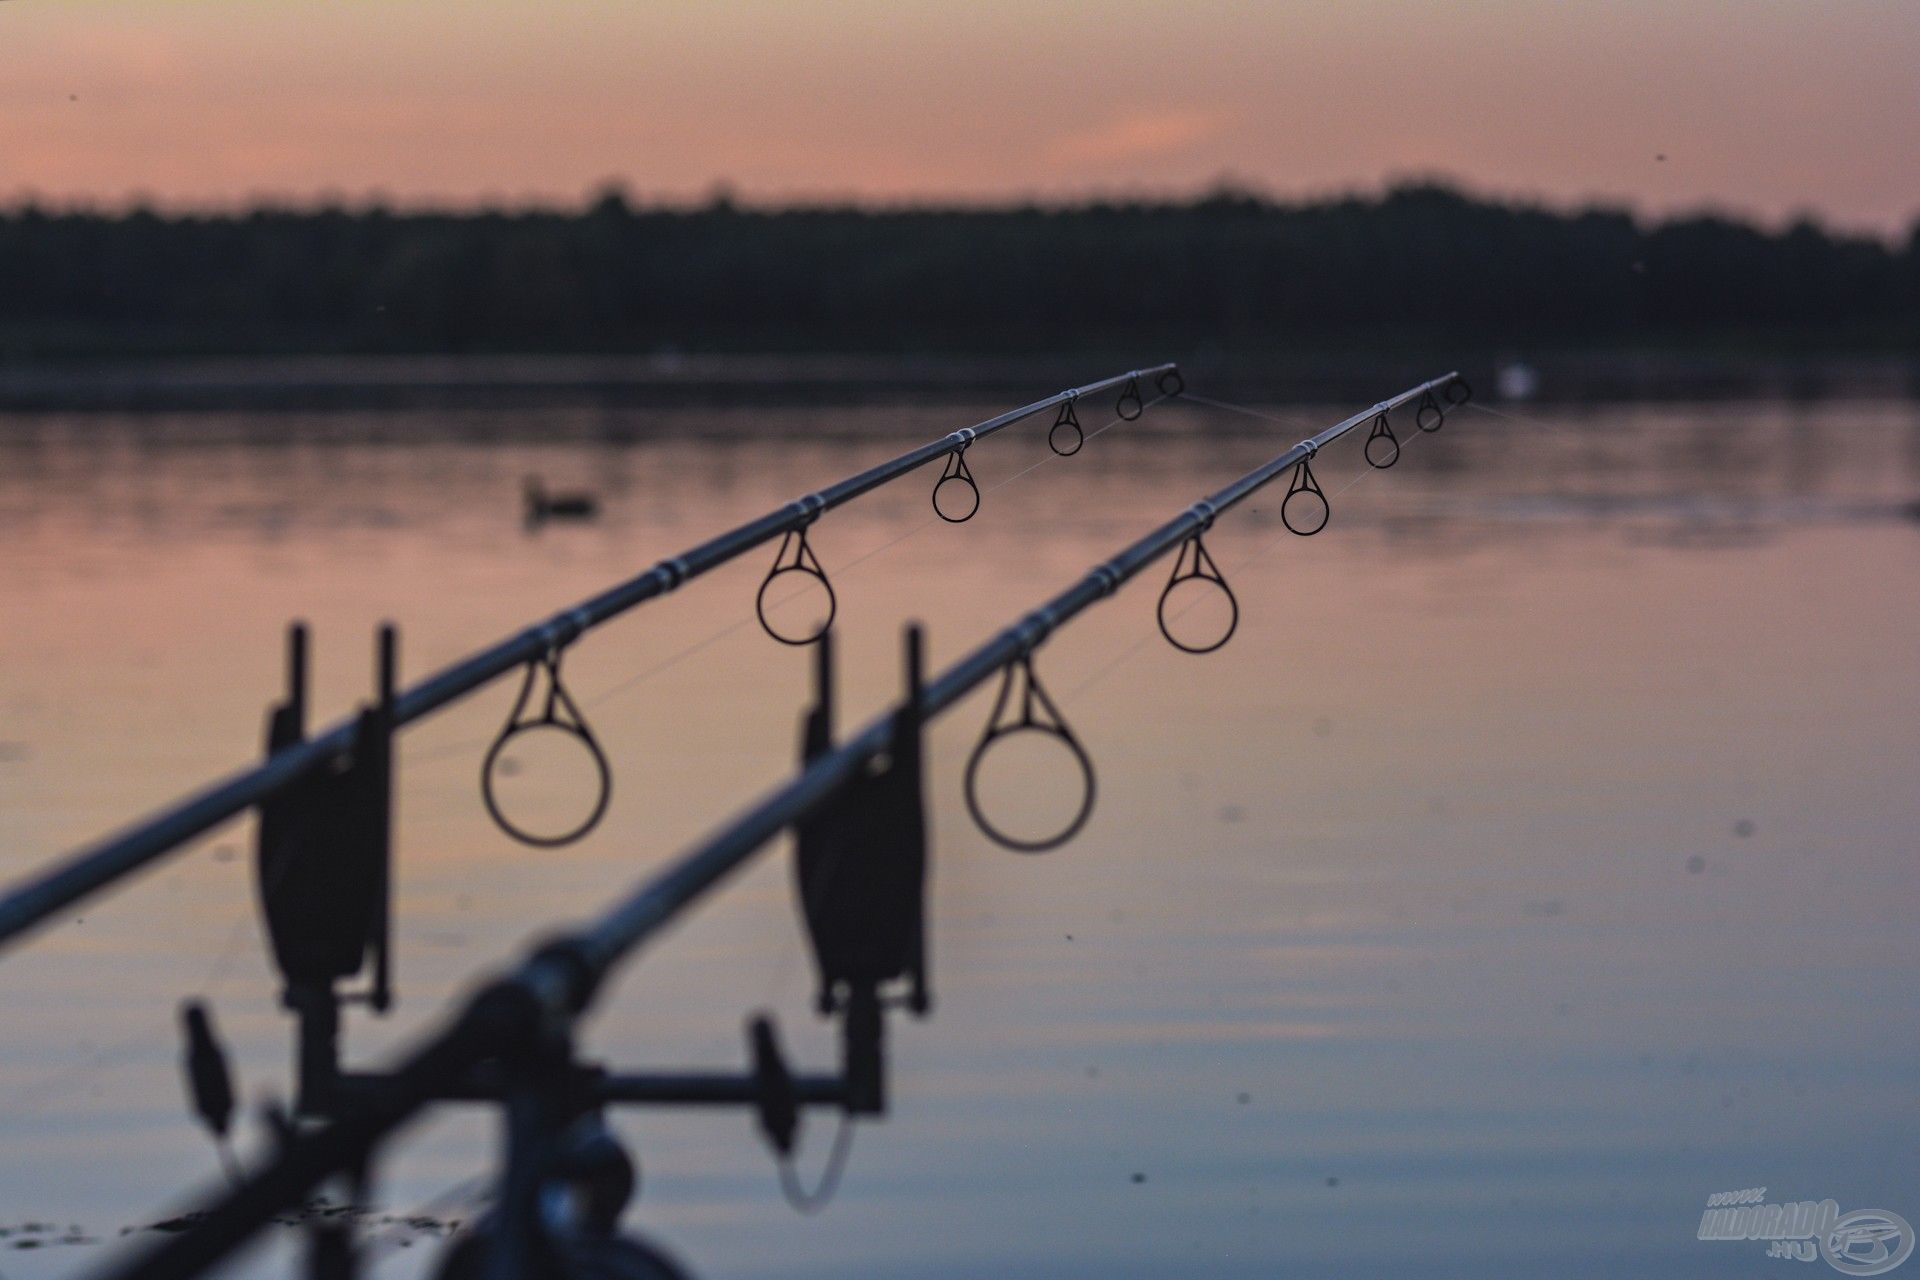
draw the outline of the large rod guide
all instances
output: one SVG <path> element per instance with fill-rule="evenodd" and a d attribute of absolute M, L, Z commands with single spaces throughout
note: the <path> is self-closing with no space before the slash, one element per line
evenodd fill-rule
<path fill-rule="evenodd" d="M 1054 407 L 1066 413 L 1081 399 L 1120 388 L 1119 414 L 1136 418 L 1143 409 L 1141 380 L 1152 379 L 1162 395 L 1177 394 L 1184 385 L 1176 364 L 1166 363 L 1119 374 L 1061 392 L 952 433 L 805 496 L 657 564 L 641 574 L 446 667 L 393 696 L 385 715 L 394 730 L 420 720 L 518 667 L 545 661 L 588 631 L 775 538 L 799 538 L 820 515 L 942 457 L 961 454 L 976 441 Z M 343 720 L 313 735 L 287 740 L 258 765 L 231 774 L 121 833 L 66 855 L 0 900 L 0 947 L 61 911 L 151 863 L 222 822 L 289 789 L 316 772 L 351 761 L 361 717 Z"/>
<path fill-rule="evenodd" d="M 1216 518 L 1352 429 L 1413 401 L 1440 413 L 1434 392 L 1467 394 L 1456 374 L 1448 374 L 1408 389 L 1301 442 L 1182 511 L 989 639 L 929 682 L 920 680 L 918 632 L 910 632 L 905 696 L 891 710 L 833 746 L 828 656 L 820 664 L 820 701 L 806 722 L 803 769 L 598 917 L 538 948 L 512 971 L 483 985 L 447 1025 L 384 1072 L 342 1077 L 324 1121 L 306 1133 L 288 1133 L 267 1163 L 213 1203 L 183 1232 L 137 1246 L 101 1275 L 128 1280 L 194 1276 L 217 1262 L 283 1210 L 337 1175 L 363 1176 L 376 1147 L 437 1101 L 478 1099 L 500 1103 L 506 1115 L 506 1170 L 495 1215 L 488 1275 L 533 1275 L 539 1169 L 559 1167 L 563 1133 L 607 1105 L 658 1100 L 755 1104 L 770 1138 L 790 1141 L 794 1111 L 812 1104 L 872 1115 L 884 1109 L 882 1016 L 886 1000 L 900 998 L 917 1011 L 928 1007 L 919 920 L 924 909 L 925 825 L 920 799 L 923 726 L 1000 672 L 1031 665 L 1034 652 L 1050 635 L 1162 557 L 1206 531 Z M 578 1063 L 572 1050 L 575 1027 L 615 968 L 789 826 L 798 832 L 797 879 L 822 985 L 822 1008 L 843 1017 L 844 1064 L 839 1075 L 795 1077 L 787 1071 L 764 1024 L 753 1029 L 753 1070 L 746 1077 L 698 1073 L 616 1077 Z"/>

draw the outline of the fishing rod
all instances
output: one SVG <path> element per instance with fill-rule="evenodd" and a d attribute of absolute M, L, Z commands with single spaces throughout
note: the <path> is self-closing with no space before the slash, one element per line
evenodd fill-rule
<path fill-rule="evenodd" d="M 603 753 L 559 677 L 563 649 L 588 631 L 779 536 L 782 544 L 756 598 L 756 611 L 770 634 L 788 644 L 809 645 L 825 634 L 833 615 L 815 632 L 798 636 L 777 632 L 767 618 L 767 589 L 781 576 L 798 572 L 833 590 L 807 540 L 807 530 L 821 515 L 943 456 L 950 460 L 935 488 L 936 511 L 952 523 L 966 520 L 979 508 L 979 491 L 965 465 L 965 452 L 974 442 L 1050 409 L 1059 409 L 1048 443 L 1062 456 L 1077 452 L 1083 437 L 1074 408 L 1082 399 L 1120 388 L 1116 411 L 1122 419 L 1135 420 L 1144 412 L 1140 380 L 1152 379 L 1164 397 L 1185 390 L 1177 364 L 1167 363 L 1123 373 L 1051 395 L 898 455 L 725 532 L 431 675 L 402 692 L 393 688 L 394 634 L 384 629 L 379 639 L 378 705 L 308 737 L 305 731 L 306 633 L 297 627 L 289 639 L 288 696 L 274 716 L 266 760 L 221 779 L 119 834 L 69 854 L 0 899 L 0 946 L 250 807 L 266 804 L 330 770 L 351 769 L 355 754 L 380 754 L 375 738 L 430 715 L 518 667 L 527 668 L 520 698 L 483 766 L 483 795 L 489 811 L 508 834 L 526 843 L 550 847 L 582 838 L 604 814 L 612 783 Z M 558 835 L 529 832 L 509 823 L 493 796 L 492 779 L 504 742 L 529 728 L 560 727 L 583 743 L 599 765 L 601 789 L 588 820 Z M 943 492 L 973 495 L 971 507 L 942 509 L 938 495 Z M 547 685 L 544 700 L 535 694 L 541 676 Z"/>
<path fill-rule="evenodd" d="M 1021 725 L 1055 735 L 1088 760 L 1033 673 L 1033 654 L 1048 637 L 1169 552 L 1198 544 L 1217 518 L 1290 469 L 1292 500 L 1320 449 L 1359 426 L 1417 400 L 1420 429 L 1437 430 L 1445 413 L 1434 393 L 1461 404 L 1470 392 L 1453 372 L 1402 392 L 1303 441 L 1192 505 L 984 642 L 930 682 L 922 681 L 920 631 L 907 630 L 905 695 L 888 712 L 834 746 L 831 648 L 818 653 L 816 704 L 805 720 L 802 770 L 589 923 L 545 943 L 509 972 L 484 984 L 445 1027 L 380 1075 L 338 1075 L 321 1124 L 305 1134 L 286 1133 L 269 1162 L 198 1214 L 183 1231 L 135 1251 L 99 1275 L 104 1280 L 184 1280 L 214 1265 L 267 1222 L 338 1174 L 362 1180 L 375 1148 L 437 1101 L 482 1099 L 505 1107 L 507 1168 L 487 1239 L 489 1277 L 534 1275 L 547 1259 L 539 1208 L 581 1149 L 573 1135 L 607 1105 L 666 1103 L 752 1105 L 777 1152 L 790 1154 L 798 1112 L 807 1106 L 838 1106 L 845 1117 L 885 1112 L 884 1009 L 892 1001 L 923 1015 L 929 1010 L 924 930 L 927 836 L 923 779 L 925 725 L 999 673 L 1000 695 L 969 768 L 992 743 L 1019 671 L 1024 686 Z M 756 1020 L 750 1031 L 752 1069 L 742 1077 L 704 1073 L 620 1077 L 575 1059 L 574 1029 L 615 969 L 788 827 L 794 828 L 801 904 L 820 985 L 819 1010 L 842 1018 L 842 1068 L 838 1075 L 797 1076 L 787 1069 L 768 1021 Z M 1094 774 L 1086 764 L 1086 801 L 1068 830 L 1053 840 L 1014 847 L 1051 848 L 1082 827 L 1091 804 Z"/>

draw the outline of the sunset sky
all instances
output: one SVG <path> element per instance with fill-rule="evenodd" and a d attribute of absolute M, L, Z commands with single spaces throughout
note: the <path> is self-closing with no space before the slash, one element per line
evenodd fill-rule
<path fill-rule="evenodd" d="M 0 0 L 0 196 L 120 203 L 138 194 L 172 206 L 233 205 L 253 198 L 384 197 L 404 203 L 576 199 L 611 178 L 645 200 L 698 198 L 725 182 L 750 201 L 854 197 L 877 202 L 1191 192 L 1225 176 L 1287 197 L 1375 187 L 1396 176 L 1443 174 L 1480 190 L 1570 202 L 1598 196 L 1654 212 L 1712 206 L 1776 221 L 1809 210 L 1842 227 L 1904 232 L 1920 209 L 1920 5 L 1910 0 L 1678 0 L 1283 3 L 1047 4 L 1034 0 L 699 3 L 637 0 L 148 0 Z"/>

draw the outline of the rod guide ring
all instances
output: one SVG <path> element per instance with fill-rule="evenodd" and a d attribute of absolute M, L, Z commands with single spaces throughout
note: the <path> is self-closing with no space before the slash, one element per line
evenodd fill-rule
<path fill-rule="evenodd" d="M 1363 454 L 1368 464 L 1376 469 L 1387 469 L 1396 464 L 1400 457 L 1401 451 L 1398 439 L 1392 430 L 1387 412 L 1382 411 L 1374 418 L 1371 431 L 1363 447 Z M 1385 449 L 1377 447 L 1380 441 L 1385 443 Z"/>
<path fill-rule="evenodd" d="M 1281 519 L 1287 529 L 1299 536 L 1311 536 L 1322 530 L 1330 520 L 1330 503 L 1311 471 L 1310 461 L 1313 455 L 1309 454 L 1297 463 L 1288 491 L 1281 504 Z M 1311 508 L 1303 505 L 1299 517 L 1294 516 L 1294 506 L 1297 500 L 1303 502 L 1310 498 L 1319 504 L 1319 517 L 1316 522 L 1305 513 Z"/>
<path fill-rule="evenodd" d="M 1224 646 L 1236 632 L 1240 614 L 1236 596 L 1204 546 L 1203 529 L 1194 531 L 1181 545 L 1173 569 L 1156 605 L 1156 617 L 1164 638 L 1177 649 L 1190 654 L 1200 655 L 1213 652 Z M 1210 644 L 1194 645 L 1181 640 L 1171 631 L 1168 602 L 1174 591 L 1182 582 L 1196 579 L 1209 583 L 1224 594 L 1230 609 L 1229 621 L 1223 634 Z"/>
<path fill-rule="evenodd" d="M 1439 431 L 1444 424 L 1445 411 L 1434 396 L 1432 388 L 1422 391 L 1415 417 L 1416 425 L 1421 432 L 1430 433 Z"/>
<path fill-rule="evenodd" d="M 979 511 L 982 499 L 981 492 L 965 460 L 965 453 L 971 442 L 969 437 L 947 454 L 943 470 L 932 491 L 931 502 L 936 515 L 943 521 L 956 524 L 968 521 Z M 941 504 L 941 494 L 951 484 L 963 486 L 966 492 L 967 504 L 961 514 L 952 514 Z"/>
<path fill-rule="evenodd" d="M 1063 403 L 1048 434 L 1048 446 L 1056 456 L 1068 457 L 1078 453 L 1085 443 L 1085 434 L 1079 421 L 1075 407 L 1079 392 L 1069 392 Z M 1072 447 L 1062 447 L 1059 434 L 1063 428 L 1070 429 L 1072 433 Z"/>
<path fill-rule="evenodd" d="M 526 664 L 526 674 L 511 713 L 484 758 L 481 773 L 482 798 L 490 818 L 505 834 L 526 845 L 543 848 L 561 847 L 579 841 L 602 821 L 610 802 L 612 775 L 606 754 L 562 681 L 560 670 L 563 649 L 556 644 Z M 587 816 L 572 827 L 556 833 L 538 833 L 516 824 L 505 812 L 496 794 L 494 778 L 506 746 L 519 735 L 549 728 L 572 737 L 586 748 L 594 765 L 598 783 L 595 802 Z M 547 692 L 538 715 L 524 716 L 541 672 L 547 673 Z"/>
<path fill-rule="evenodd" d="M 964 780 L 965 800 L 971 817 L 986 836 L 1004 847 L 1022 853 L 1045 853 L 1069 841 L 1082 829 L 1093 811 L 1098 786 L 1092 760 L 1034 674 L 1030 648 L 1006 665 L 992 715 L 968 759 Z M 1009 736 L 1034 732 L 1052 738 L 1066 747 L 1084 781 L 1080 803 L 1070 821 L 1058 832 L 1036 840 L 1013 835 L 993 823 L 986 815 L 978 791 L 978 772 L 991 746 Z M 1012 699 L 1016 682 L 1020 685 L 1018 716 L 1002 724 L 1002 717 Z"/>
<path fill-rule="evenodd" d="M 818 514 L 817 510 L 813 516 L 784 534 L 773 563 L 756 594 L 755 610 L 763 629 L 772 639 L 797 648 L 817 643 L 830 630 L 837 614 L 837 596 L 824 568 L 810 547 L 806 532 Z M 782 574 L 798 573 L 817 580 L 826 592 L 828 606 L 825 619 L 809 634 L 789 634 L 776 629 L 769 618 L 768 591 Z"/>

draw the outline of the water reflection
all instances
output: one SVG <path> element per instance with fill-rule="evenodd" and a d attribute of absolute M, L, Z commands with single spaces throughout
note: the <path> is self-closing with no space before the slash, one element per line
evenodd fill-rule
<path fill-rule="evenodd" d="M 935 1020 L 900 1029 L 894 1116 L 860 1136 L 841 1204 L 820 1220 L 787 1216 L 745 1120 L 707 1115 L 625 1120 L 648 1176 L 638 1217 L 708 1275 L 1051 1273 L 1488 1275 L 1546 1262 L 1556 1274 L 1747 1275 L 1748 1254 L 1691 1239 L 1706 1194 L 1746 1185 L 1914 1215 L 1912 1090 L 1914 943 L 1920 533 L 1920 415 L 1904 402 L 1554 407 L 1525 422 L 1468 410 L 1378 474 L 1344 441 L 1317 461 L 1332 520 L 1310 541 L 1281 527 L 1278 488 L 1221 521 L 1207 542 L 1243 609 L 1233 642 L 1204 659 L 1169 650 L 1154 625 L 1164 565 L 1043 648 L 1037 664 L 1100 768 L 1101 803 L 1081 840 L 1044 859 L 1004 856 L 968 825 L 959 779 L 991 691 L 938 726 L 933 763 Z M 990 404 L 870 404 L 500 412 L 12 417 L 0 422 L 0 867 L 10 877 L 242 760 L 256 747 L 288 617 L 312 621 L 322 713 L 367 695 L 374 623 L 397 618 L 414 674 L 829 479 L 994 411 Z M 351 1056 L 365 1061 L 423 1028 L 471 974 L 640 876 L 791 767 L 808 659 L 759 635 L 751 610 L 771 547 L 615 625 L 568 654 L 568 674 L 618 775 L 605 824 L 577 849 L 530 853 L 493 831 L 477 797 L 481 757 L 513 701 L 509 680 L 402 740 L 398 1014 L 351 1022 Z M 239 827 L 0 963 L 11 1015 L 0 1060 L 0 1226 L 57 1221 L 107 1241 L 218 1169 L 179 1099 L 172 1002 L 191 992 L 215 1001 L 248 1098 L 285 1087 L 287 1034 L 253 923 Z M 931 469 L 823 519 L 811 539 L 838 592 L 849 723 L 894 693 L 900 618 L 925 618 L 939 665 L 1173 512 L 1346 410 L 1284 407 L 1298 429 L 1166 405 L 1056 460 L 1038 422 L 970 450 L 983 508 L 963 527 L 934 516 Z M 735 1063 L 746 1010 L 777 1009 L 799 1059 L 827 1062 L 781 858 L 772 856 L 632 969 L 593 1025 L 594 1050 L 637 1066 Z M 452 1114 L 405 1148 L 383 1186 L 404 1207 L 470 1176 L 492 1141 L 478 1116 Z M 525 476 L 599 499 L 595 521 L 525 525 Z M 66 1273 L 92 1245 L 6 1250 L 7 1276 Z M 426 1246 L 391 1251 L 390 1274 L 418 1273 Z"/>

